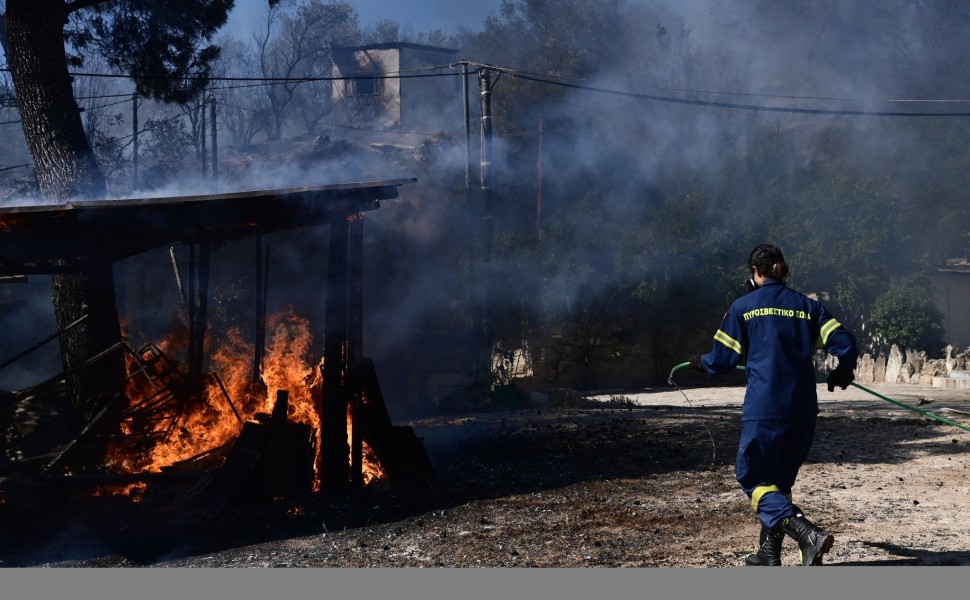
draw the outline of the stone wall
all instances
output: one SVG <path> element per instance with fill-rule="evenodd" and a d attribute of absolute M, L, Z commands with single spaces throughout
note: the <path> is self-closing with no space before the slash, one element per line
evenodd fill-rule
<path fill-rule="evenodd" d="M 854 374 L 856 382 L 860 384 L 873 383 L 894 383 L 931 385 L 937 387 L 970 387 L 970 350 L 955 355 L 953 346 L 947 346 L 946 358 L 938 359 L 928 359 L 925 352 L 902 349 L 893 344 L 888 355 L 884 357 L 874 357 L 867 353 L 860 357 Z M 838 359 L 829 355 L 817 359 L 818 374 L 822 377 L 838 364 Z"/>

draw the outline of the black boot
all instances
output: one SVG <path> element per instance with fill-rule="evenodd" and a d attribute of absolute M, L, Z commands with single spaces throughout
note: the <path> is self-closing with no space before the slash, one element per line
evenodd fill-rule
<path fill-rule="evenodd" d="M 781 525 L 781 529 L 795 540 L 798 544 L 803 566 L 817 566 L 822 564 L 822 556 L 831 549 L 835 538 L 826 530 L 815 525 L 806 519 L 801 511 L 795 506 L 793 517 L 784 520 Z"/>
<path fill-rule="evenodd" d="M 757 553 L 747 555 L 744 563 L 748 566 L 781 566 L 781 551 L 785 533 L 777 525 L 774 529 L 770 529 L 762 525 L 761 531 L 759 537 L 759 548 Z"/>

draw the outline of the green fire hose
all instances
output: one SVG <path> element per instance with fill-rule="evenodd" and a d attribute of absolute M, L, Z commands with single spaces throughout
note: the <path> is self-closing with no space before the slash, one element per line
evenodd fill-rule
<path fill-rule="evenodd" d="M 939 416 L 885 396 L 852 381 L 849 385 L 851 385 L 880 399 L 891 403 L 902 408 L 920 415 L 958 428 L 965 431 L 970 432 L 970 427 L 955 422 L 944 417 Z M 673 367 L 668 378 L 668 383 L 672 385 L 676 385 L 673 380 L 673 376 L 674 372 L 682 368 L 689 366 L 690 362 L 684 362 Z M 737 365 L 736 370 L 745 370 L 745 365 Z"/>

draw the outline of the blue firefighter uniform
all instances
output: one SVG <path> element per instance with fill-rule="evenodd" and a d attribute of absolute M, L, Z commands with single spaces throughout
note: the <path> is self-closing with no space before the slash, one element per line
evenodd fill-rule
<path fill-rule="evenodd" d="M 791 492 L 798 470 L 806 458 L 812 443 L 818 411 L 816 380 L 813 358 L 816 349 L 822 349 L 839 358 L 840 368 L 854 370 L 858 355 L 853 336 L 821 303 L 787 287 L 782 279 L 768 278 L 761 287 L 736 300 L 730 307 L 714 337 L 713 350 L 701 357 L 701 363 L 710 375 L 726 374 L 743 362 L 746 366 L 747 384 L 742 414 L 742 427 L 735 469 L 736 479 L 749 497 L 763 525 L 770 529 L 793 514 Z"/>

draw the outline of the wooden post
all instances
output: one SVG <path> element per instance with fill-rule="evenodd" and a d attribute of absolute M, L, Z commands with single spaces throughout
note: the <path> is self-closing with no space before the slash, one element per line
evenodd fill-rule
<path fill-rule="evenodd" d="M 208 244 L 199 244 L 198 257 L 196 263 L 194 245 L 191 253 L 192 259 L 191 267 L 193 272 L 190 278 L 189 315 L 189 373 L 197 376 L 202 374 L 204 363 L 204 339 L 207 328 L 207 307 L 209 283 L 211 250 Z"/>
<path fill-rule="evenodd" d="M 349 274 L 348 289 L 349 297 L 347 376 L 347 386 L 351 399 L 351 483 L 358 488 L 363 485 L 363 433 L 361 404 L 362 400 L 362 392 L 360 369 L 362 345 L 363 299 L 363 216 L 359 214 L 349 218 L 348 270 Z"/>
<path fill-rule="evenodd" d="M 197 306 L 196 301 L 196 285 L 197 281 L 196 276 L 196 246 L 193 244 L 189 244 L 188 274 L 187 278 L 186 297 L 186 309 L 188 338 L 188 345 L 187 358 L 188 370 L 190 374 L 196 374 L 194 370 L 197 351 L 196 346 L 197 342 L 196 333 Z"/>
<path fill-rule="evenodd" d="M 262 235 L 256 237 L 256 316 L 253 369 L 252 382 L 256 383 L 260 381 L 261 375 L 261 367 L 265 350 L 266 326 L 266 314 L 269 270 L 270 246 L 267 244 L 264 256 L 262 248 Z"/>
<path fill-rule="evenodd" d="M 349 482 L 349 449 L 347 431 L 348 397 L 345 377 L 346 371 L 346 353 L 348 338 L 348 306 L 349 272 L 348 265 L 349 223 L 346 218 L 334 218 L 330 224 L 329 254 L 326 289 L 324 361 L 323 367 L 323 394 L 321 412 L 321 440 L 322 462 L 320 475 L 322 490 L 333 491 L 348 487 Z"/>

